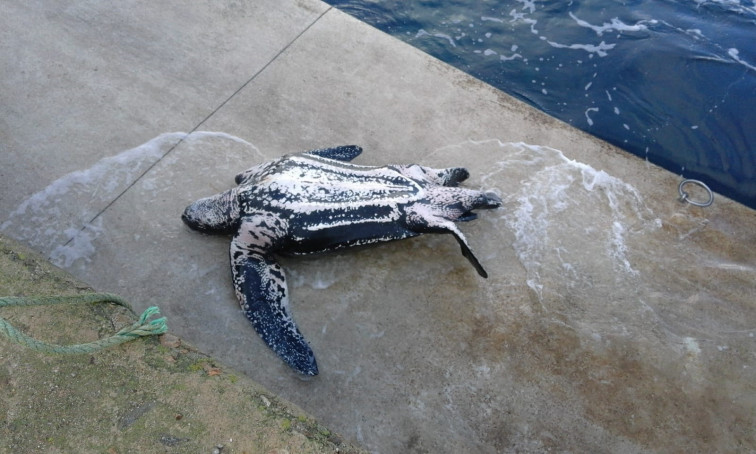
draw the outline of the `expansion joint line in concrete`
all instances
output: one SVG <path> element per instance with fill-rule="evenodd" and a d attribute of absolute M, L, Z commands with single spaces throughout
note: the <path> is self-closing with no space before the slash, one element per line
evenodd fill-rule
<path fill-rule="evenodd" d="M 86 223 L 80 228 L 78 232 L 66 241 L 63 246 L 70 244 L 86 226 L 91 224 L 104 213 L 117 201 L 169 154 L 183 142 L 184 138 L 195 132 L 221 109 L 232 99 L 252 82 L 283 54 L 325 15 L 334 8 L 330 6 L 309 24 L 289 42 L 271 59 L 257 71 L 253 75 L 203 119 L 190 130 L 185 137 L 178 140 L 171 148 L 153 163 L 103 208 L 98 212 Z"/>
<path fill-rule="evenodd" d="M 232 99 L 252 82 L 283 54 L 326 14 L 334 7 L 330 7 L 327 9 L 308 25 L 295 37 L 287 44 L 270 60 L 244 83 L 232 94 L 193 128 L 189 134 L 196 131 L 222 108 Z M 178 142 L 166 155 L 171 151 L 182 142 Z"/>

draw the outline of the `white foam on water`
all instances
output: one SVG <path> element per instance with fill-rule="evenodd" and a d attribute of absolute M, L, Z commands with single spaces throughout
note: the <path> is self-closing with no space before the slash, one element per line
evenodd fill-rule
<path fill-rule="evenodd" d="M 744 2 L 740 0 L 693 0 L 699 7 L 709 3 L 717 4 L 732 12 L 747 15 L 752 15 L 756 14 L 756 5 L 751 1 Z"/>
<path fill-rule="evenodd" d="M 526 273 L 526 284 L 542 299 L 545 290 L 562 291 L 562 288 L 589 287 L 603 280 L 609 282 L 632 279 L 640 275 L 632 262 L 632 252 L 628 245 L 628 238 L 659 227 L 659 223 L 646 207 L 640 194 L 633 186 L 607 173 L 580 162 L 569 159 L 558 149 L 522 143 L 508 143 L 493 139 L 486 141 L 470 141 L 475 144 L 496 145 L 501 152 L 496 154 L 498 160 L 493 166 L 494 170 L 483 176 L 484 185 L 502 188 L 507 187 L 514 192 L 503 195 L 505 213 L 500 218 L 516 238 L 512 246 Z M 516 179 L 517 183 L 513 188 L 512 179 Z M 560 289 L 549 288 L 557 285 Z"/>
<path fill-rule="evenodd" d="M 523 59 L 523 56 L 522 55 L 518 53 L 515 53 L 510 56 L 499 55 L 501 56 L 499 57 L 501 61 L 509 61 L 517 59 L 517 58 L 522 59 Z"/>
<path fill-rule="evenodd" d="M 731 48 L 729 49 L 728 50 L 728 55 L 734 60 L 749 69 L 752 70 L 756 71 L 756 66 L 750 64 L 744 60 L 739 57 L 739 50 L 735 48 Z"/>
<path fill-rule="evenodd" d="M 521 10 L 528 10 L 529 13 L 534 13 L 535 11 L 535 0 L 516 0 L 517 2 L 522 4 Z"/>
<path fill-rule="evenodd" d="M 625 24 L 617 18 L 613 18 L 610 23 L 604 23 L 599 26 L 590 24 L 586 21 L 580 19 L 573 13 L 569 11 L 569 15 L 579 26 L 591 29 L 599 36 L 601 36 L 605 33 L 614 31 L 625 32 L 635 32 L 648 30 L 648 27 L 644 24 L 648 23 L 653 25 L 658 22 L 655 20 L 642 20 L 632 25 Z"/>
<path fill-rule="evenodd" d="M 520 22 L 530 26 L 531 32 L 538 36 L 539 32 L 535 27 L 538 21 L 534 19 L 528 18 L 526 17 L 526 13 L 519 13 L 514 9 L 509 13 L 512 18 L 511 22 L 515 23 Z"/>
<path fill-rule="evenodd" d="M 567 45 L 548 40 L 545 41 L 553 47 L 563 49 L 568 49 L 583 50 L 591 54 L 595 54 L 601 57 L 605 57 L 608 55 L 608 51 L 613 49 L 617 44 L 607 44 L 602 40 L 598 45 L 588 44 L 571 44 Z"/>
<path fill-rule="evenodd" d="M 449 42 L 452 47 L 456 47 L 456 44 L 454 40 L 450 35 L 441 33 L 430 33 L 423 29 L 421 29 L 416 33 L 415 38 L 421 38 L 419 37 L 429 36 L 443 39 Z"/>
<path fill-rule="evenodd" d="M 586 109 L 585 114 L 586 119 L 589 126 L 591 126 L 593 125 L 593 121 L 591 117 L 589 116 L 589 112 L 598 112 L 599 110 L 599 108 L 597 107 L 594 107 Z"/>

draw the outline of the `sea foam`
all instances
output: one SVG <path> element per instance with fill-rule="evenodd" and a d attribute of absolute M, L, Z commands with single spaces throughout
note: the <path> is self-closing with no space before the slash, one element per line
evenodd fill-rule
<path fill-rule="evenodd" d="M 520 262 L 526 271 L 526 283 L 541 298 L 546 290 L 561 292 L 566 288 L 589 287 L 602 281 L 606 283 L 638 277 L 639 272 L 633 265 L 632 252 L 628 239 L 659 228 L 659 224 L 645 204 L 641 195 L 634 186 L 608 173 L 581 162 L 569 159 L 559 150 L 544 146 L 488 140 L 470 142 L 478 146 L 486 147 L 495 163 L 482 179 L 485 186 L 506 189 L 511 192 L 503 194 L 504 212 L 500 217 L 502 227 L 513 231 L 515 239 L 512 246 Z"/>

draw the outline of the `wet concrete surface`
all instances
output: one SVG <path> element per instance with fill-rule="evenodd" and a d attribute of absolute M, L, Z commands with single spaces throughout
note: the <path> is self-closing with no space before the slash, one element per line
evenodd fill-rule
<path fill-rule="evenodd" d="M 239 63 L 238 76 L 228 81 L 204 113 L 162 124 L 159 113 L 104 129 L 83 121 L 65 127 L 49 120 L 74 105 L 85 110 L 91 101 L 53 102 L 42 112 L 19 95 L 3 115 L 3 135 L 15 138 L 3 155 L 3 171 L 19 183 L 4 182 L 0 230 L 48 255 L 57 264 L 98 289 L 119 293 L 136 302 L 137 310 L 158 303 L 171 321 L 170 329 L 322 420 L 326 424 L 374 452 L 721 452 L 754 450 L 756 339 L 756 240 L 754 211 L 719 196 L 712 207 L 701 209 L 676 201 L 680 178 L 589 137 L 321 3 L 269 7 L 282 18 L 289 41 L 258 17 L 245 29 L 269 48 L 248 39 L 226 57 Z M 188 202 L 230 188 L 238 171 L 285 153 L 347 142 L 364 146 L 358 164 L 415 163 L 436 167 L 463 166 L 471 170 L 470 187 L 495 190 L 505 202 L 502 208 L 461 226 L 491 277 L 485 281 L 476 274 L 450 236 L 431 236 L 321 256 L 281 260 L 288 275 L 293 315 L 317 355 L 322 375 L 306 381 L 290 370 L 260 341 L 239 310 L 230 284 L 227 237 L 209 237 L 189 231 L 178 218 Z M 209 7 L 188 7 L 215 36 L 238 36 L 239 19 L 222 20 L 229 2 Z M 121 86 L 120 109 L 137 118 L 149 103 L 128 93 L 144 86 L 114 75 L 110 83 Z M 189 86 L 214 82 L 210 61 L 193 70 Z M 60 95 L 82 91 L 83 71 L 67 61 L 74 81 L 58 90 Z M 36 121 L 12 129 L 11 112 L 22 112 Z M 57 132 L 59 139 L 39 139 L 31 123 Z M 39 143 L 47 148 L 37 156 L 27 157 L 20 151 Z M 159 107 L 169 113 L 197 101 L 193 95 L 185 102 Z M 42 16 L 18 6 L 13 11 L 27 21 Z M 67 154 L 86 156 L 72 165 L 56 165 Z M 125 10 L 116 13 L 122 23 L 141 20 Z M 124 42 L 118 40 L 111 55 L 118 65 Z M 30 51 L 41 57 L 50 45 L 40 44 Z M 175 5 L 161 6 L 161 17 L 170 17 Z M 96 153 L 75 146 L 84 137 Z M 87 3 L 72 2 L 75 12 L 87 11 Z M 7 76 L 2 83 L 11 88 L 19 83 Z M 44 21 L 66 23 L 49 14 Z"/>

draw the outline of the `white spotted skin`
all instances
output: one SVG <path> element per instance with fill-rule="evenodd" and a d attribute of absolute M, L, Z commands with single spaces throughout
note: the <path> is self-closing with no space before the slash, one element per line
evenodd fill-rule
<path fill-rule="evenodd" d="M 237 187 L 218 195 L 202 199 L 188 206 L 181 218 L 192 228 L 207 233 L 235 233 L 230 252 L 234 287 L 242 309 L 264 341 L 291 367 L 304 375 L 316 375 L 318 370 L 314 355 L 291 317 L 285 275 L 273 254 L 309 254 L 411 237 L 426 233 L 451 233 L 459 243 L 463 253 L 483 278 L 488 276 L 454 222 L 475 220 L 474 208 L 498 208 L 502 202 L 495 194 L 455 187 L 470 174 L 463 168 L 433 169 L 416 165 L 400 165 L 377 167 L 355 165 L 348 162 L 361 153 L 361 147 L 344 146 L 290 155 L 252 167 L 236 177 Z"/>

